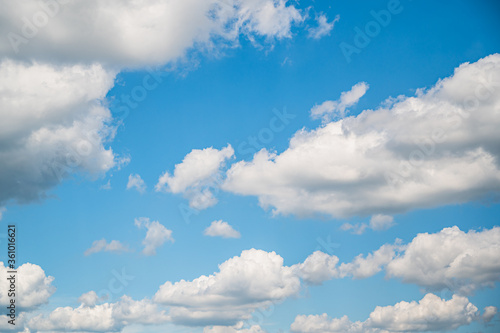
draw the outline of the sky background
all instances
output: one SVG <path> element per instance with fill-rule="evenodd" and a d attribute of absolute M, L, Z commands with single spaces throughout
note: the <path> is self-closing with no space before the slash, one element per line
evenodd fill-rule
<path fill-rule="evenodd" d="M 26 311 L 26 330 L 35 332 L 91 330 L 57 326 L 54 317 L 48 330 L 31 318 L 41 313 L 46 319 L 57 307 L 80 307 L 80 296 L 91 291 L 109 298 L 97 300 L 97 304 L 116 303 L 124 294 L 135 300 L 152 299 L 165 282 L 190 281 L 219 271 L 219 265 L 251 248 L 275 253 L 283 258 L 285 267 L 302 263 L 317 250 L 347 263 L 377 250 L 385 244 L 408 244 L 421 233 L 436 234 L 455 225 L 464 233 L 498 230 L 500 211 L 498 203 L 498 165 L 487 189 L 467 195 L 435 200 L 435 204 L 411 204 L 406 207 L 367 212 L 358 209 L 344 215 L 317 210 L 303 216 L 292 209 L 275 212 L 276 205 L 262 206 L 257 195 L 247 195 L 229 187 L 211 189 L 218 203 L 202 209 L 189 207 L 189 191 L 175 191 L 167 184 L 162 191 L 154 190 L 166 170 L 171 177 L 175 169 L 192 151 L 213 147 L 212 153 L 230 145 L 235 152 L 216 165 L 214 173 L 224 181 L 228 170 L 237 163 L 251 162 L 261 148 L 280 155 L 290 147 L 290 140 L 298 131 L 313 131 L 345 117 L 355 117 L 367 110 L 377 110 L 389 97 L 416 96 L 417 90 L 433 88 L 439 80 L 453 76 L 456 68 L 465 63 L 473 64 L 500 51 L 500 5 L 494 1 L 468 1 L 440 2 L 400 0 L 400 10 L 359 52 L 345 58 L 340 44 L 355 45 L 356 30 L 375 20 L 370 12 L 387 9 L 389 1 L 289 1 L 285 6 L 294 6 L 303 19 L 293 22 L 285 35 L 241 28 L 230 42 L 213 37 L 210 47 L 199 41 L 193 46 L 182 48 L 181 56 L 164 55 L 160 60 L 148 58 L 148 54 L 127 56 L 118 46 L 115 55 L 107 51 L 75 51 L 56 39 L 53 49 L 39 46 L 51 37 L 49 30 L 83 8 L 72 2 L 52 19 L 42 31 L 14 54 L 3 37 L 22 26 L 20 18 L 31 10 L 0 1 L 8 12 L 0 15 L 2 34 L 1 59 L 4 85 L 8 84 L 5 65 L 34 63 L 57 67 L 102 64 L 113 80 L 95 100 L 112 114 L 108 124 L 115 132 L 102 141 L 102 146 L 113 151 L 114 167 L 73 169 L 61 179 L 36 191 L 39 200 L 12 193 L 7 177 L 15 177 L 5 145 L 0 145 L 4 176 L 0 181 L 2 234 L 10 223 L 17 226 L 17 264 L 31 263 L 40 266 L 46 276 L 53 276 L 51 296 Z M 319 286 L 309 282 L 301 274 L 301 289 L 277 301 L 269 297 L 265 306 L 273 305 L 269 310 L 249 310 L 231 331 L 222 331 L 225 322 L 184 325 L 168 318 L 153 325 L 138 322 L 95 331 L 158 332 L 262 332 L 246 330 L 251 322 L 267 332 L 290 332 L 297 315 L 319 315 L 365 322 L 377 306 L 384 307 L 403 302 L 420 301 L 429 291 L 447 302 L 456 294 L 467 298 L 483 316 L 485 306 L 500 306 L 498 255 L 500 246 L 498 231 L 491 238 L 478 240 L 478 248 L 490 249 L 492 255 L 473 259 L 491 261 L 489 287 L 479 283 L 467 294 L 445 288 L 426 288 L 421 284 L 402 281 L 401 277 L 389 277 L 385 268 L 366 278 L 324 278 Z M 311 108 L 327 101 L 338 101 L 342 94 L 363 81 L 369 88 L 337 119 L 324 121 L 311 117 Z M 158 75 L 158 84 L 124 113 L 122 95 L 129 95 L 153 73 Z M 500 321 L 498 314 L 487 322 L 479 317 L 450 331 L 457 332 L 498 332 Z M 371 217 L 380 213 L 394 221 L 386 230 L 345 230 L 347 225 L 369 225 Z M 212 222 L 222 220 L 240 233 L 238 239 L 205 235 Z M 87 255 L 95 240 L 117 241 L 127 250 L 103 251 Z M 313 37 L 322 16 L 330 23 L 338 16 L 338 21 L 318 38 Z M 110 293 L 110 285 L 123 270 L 131 279 Z M 496 99 L 485 107 L 491 109 L 498 123 L 499 87 L 492 94 Z M 276 113 L 291 115 L 286 124 L 273 131 Z M 97 50 L 108 36 L 86 37 Z M 159 242 L 153 254 L 142 252 L 147 242 Z M 128 40 L 127 51 L 141 46 L 141 38 Z M 132 175 L 140 175 L 140 186 L 127 188 Z M 4 120 L 17 111 L 7 109 L 0 103 Z M 44 162 L 37 158 L 18 159 L 32 165 Z M 197 170 L 208 170 L 203 158 L 196 163 Z M 53 94 L 72 96 L 64 86 Z M 431 326 L 421 331 L 440 331 L 447 327 Z M 187 17 L 179 27 L 197 25 Z M 77 32 L 70 31 L 73 44 L 82 36 Z M 46 114 L 30 110 L 41 123 Z M 498 76 L 500 63 L 497 59 L 491 72 Z M 159 229 L 150 228 L 152 221 L 159 221 Z M 168 316 L 169 304 L 159 304 Z M 335 157 L 337 146 L 332 144 L 329 151 Z M 6 261 L 6 250 L 0 252 L 0 260 Z M 490 144 L 498 149 L 498 142 L 494 136 Z M 214 307 L 224 313 L 227 304 Z M 125 15 L 126 9 L 119 9 L 116 15 Z M 384 129 L 384 121 L 372 125 Z M 241 299 L 242 304 L 254 304 L 248 299 Z M 88 165 L 100 162 L 89 157 Z M 0 143 L 10 144 L 4 135 Z M 257 146 L 248 144 L 257 137 Z M 457 176 L 449 182 L 461 183 Z M 315 162 L 308 171 L 315 173 Z M 463 243 L 464 252 L 470 243 Z M 151 238 L 145 238 L 149 228 Z"/>

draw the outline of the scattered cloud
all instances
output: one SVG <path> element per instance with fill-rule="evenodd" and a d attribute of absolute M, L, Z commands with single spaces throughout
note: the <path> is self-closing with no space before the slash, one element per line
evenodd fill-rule
<path fill-rule="evenodd" d="M 142 194 L 145 193 L 146 189 L 146 185 L 142 178 L 137 174 L 130 174 L 128 180 L 127 186 L 127 190 L 134 188 L 140 193 Z"/>
<path fill-rule="evenodd" d="M 172 176 L 167 171 L 160 177 L 155 189 L 158 191 L 162 191 L 174 193 L 182 193 L 189 201 L 191 207 L 197 209 L 204 209 L 212 206 L 216 204 L 217 200 L 214 195 L 213 191 L 218 189 L 222 181 L 220 178 L 223 166 L 227 160 L 234 156 L 234 151 L 230 144 L 228 146 L 219 150 L 210 147 L 202 150 L 194 149 L 183 159 L 182 163 L 176 165 Z"/>
<path fill-rule="evenodd" d="M 205 229 L 204 231 L 204 235 L 215 237 L 232 238 L 240 238 L 241 236 L 240 232 L 237 231 L 230 225 L 228 223 L 221 220 L 217 220 L 219 221 L 213 221 L 210 226 Z"/>
<path fill-rule="evenodd" d="M 266 333 L 266 331 L 262 329 L 259 325 L 253 325 L 247 329 L 243 328 L 243 322 L 241 322 L 234 326 L 218 326 L 206 327 L 203 329 L 203 333 Z"/>
<path fill-rule="evenodd" d="M 149 218 L 142 217 L 135 219 L 135 225 L 139 228 L 146 228 L 147 230 L 146 236 L 143 241 L 144 248 L 142 252 L 145 255 L 150 256 L 156 254 L 156 249 L 161 246 L 167 241 L 174 242 L 172 235 L 172 230 L 168 229 L 157 221 L 153 221 L 151 222 Z"/>
<path fill-rule="evenodd" d="M 105 239 L 100 239 L 102 240 L 97 240 L 93 242 L 92 246 L 84 252 L 85 257 L 95 253 L 102 252 L 113 252 L 117 253 L 128 252 L 131 250 L 126 246 L 124 245 L 120 242 L 116 240 L 112 240 L 109 244 Z"/>
<path fill-rule="evenodd" d="M 17 268 L 16 281 L 16 285 L 18 292 L 16 296 L 16 309 L 24 311 L 31 311 L 43 304 L 47 303 L 50 296 L 54 293 L 56 288 L 52 284 L 54 278 L 51 276 L 46 276 L 44 271 L 40 266 L 29 263 L 25 263 Z M 11 297 L 8 296 L 8 293 L 10 282 L 7 278 L 9 277 L 8 271 L 8 267 L 4 266 L 4 262 L 0 262 L 0 276 L 3 276 L 0 280 L 0 305 L 3 307 L 9 304 Z"/>
<path fill-rule="evenodd" d="M 340 15 L 337 15 L 333 21 L 329 22 L 327 16 L 324 14 L 316 15 L 317 27 L 315 27 L 309 28 L 309 38 L 318 39 L 331 34 L 329 33 L 334 29 L 334 24 L 340 20 Z"/>
<path fill-rule="evenodd" d="M 350 91 L 342 92 L 339 100 L 334 101 L 328 100 L 319 105 L 314 106 L 311 110 L 311 118 L 316 119 L 322 118 L 325 123 L 327 123 L 334 119 L 343 119 L 346 115 L 346 109 L 356 104 L 362 96 L 364 96 L 369 87 L 368 83 L 360 82 L 352 87 Z"/>
<path fill-rule="evenodd" d="M 320 251 L 315 251 L 314 253 L 307 257 L 303 263 L 297 264 L 292 266 L 296 274 L 302 278 L 306 282 L 313 285 L 319 285 L 328 280 L 339 277 L 339 272 L 336 266 L 339 261 L 338 257 L 334 255 L 329 255 Z"/>
<path fill-rule="evenodd" d="M 295 333 L 338 333 L 342 332 L 357 333 L 412 332 L 425 332 L 451 330 L 464 326 L 481 319 L 478 309 L 465 297 L 454 295 L 452 299 L 447 301 L 429 293 L 424 296 L 419 302 L 400 302 L 393 306 L 377 306 L 365 322 L 351 322 L 347 316 L 340 318 L 330 318 L 325 314 L 321 315 L 297 316 L 291 326 L 291 331 Z"/>
<path fill-rule="evenodd" d="M 286 150 L 280 154 L 263 149 L 254 155 L 253 160 L 234 163 L 228 171 L 222 189 L 236 194 L 257 196 L 260 204 L 265 209 L 272 208 L 274 214 L 305 216 L 326 215 L 336 218 L 382 214 L 390 215 L 416 209 L 479 200 L 500 190 L 500 176 L 498 143 L 500 139 L 498 111 L 500 107 L 499 79 L 500 75 L 500 54 L 493 54 L 474 63 L 465 63 L 456 69 L 454 75 L 441 80 L 432 88 L 418 91 L 415 97 L 402 96 L 388 101 L 377 110 L 366 110 L 357 116 L 326 123 L 314 130 L 302 129 L 293 136 Z M 330 107 L 316 110 L 313 114 L 320 116 L 344 109 L 335 104 Z M 356 100 L 358 95 L 354 94 L 339 103 L 345 105 Z"/>
<path fill-rule="evenodd" d="M 360 235 L 364 233 L 367 228 L 377 231 L 385 230 L 388 229 L 394 225 L 394 218 L 389 215 L 378 214 L 372 216 L 370 220 L 369 224 L 363 223 L 355 223 L 357 224 L 346 223 L 342 224 L 340 228 L 341 230 L 346 231 L 350 230 L 354 234 Z"/>

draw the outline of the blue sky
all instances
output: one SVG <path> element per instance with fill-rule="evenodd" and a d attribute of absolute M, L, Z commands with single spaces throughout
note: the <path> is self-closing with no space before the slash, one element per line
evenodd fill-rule
<path fill-rule="evenodd" d="M 0 0 L 6 11 L 0 15 L 0 208 L 1 234 L 9 224 L 17 225 L 20 318 L 14 328 L 2 311 L 0 330 L 26 332 L 202 332 L 206 333 L 319 332 L 496 332 L 499 328 L 500 239 L 498 194 L 500 189 L 498 133 L 500 103 L 499 6 L 495 1 L 455 1 L 453 5 L 426 1 L 363 1 L 355 2 L 243 0 L 239 1 L 126 1 L 120 4 L 78 1 L 16 4 Z M 26 34 L 26 19 L 37 27 L 33 36 Z M 346 57 L 341 48 L 348 44 L 358 50 Z M 1 282 L 0 305 L 9 302 Z M 364 32 L 366 45 L 359 44 L 359 31 Z M 376 15 L 385 15 L 386 22 L 377 23 Z M 2 251 L 0 261 L 6 262 L 6 251 Z"/>

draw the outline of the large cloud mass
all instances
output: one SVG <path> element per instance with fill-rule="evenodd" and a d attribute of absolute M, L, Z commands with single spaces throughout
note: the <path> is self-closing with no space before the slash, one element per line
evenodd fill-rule
<path fill-rule="evenodd" d="M 314 130 L 301 130 L 294 135 L 287 150 L 279 154 L 263 149 L 255 155 L 252 161 L 241 161 L 232 165 L 223 188 L 234 193 L 257 196 L 262 207 L 272 207 L 275 213 L 303 215 L 325 214 L 340 218 L 358 215 L 391 214 L 415 209 L 480 199 L 500 189 L 499 147 L 500 133 L 500 54 L 494 54 L 471 64 L 466 63 L 457 68 L 453 76 L 439 81 L 435 86 L 427 90 L 419 90 L 415 97 L 400 97 L 388 101 L 377 110 L 366 110 L 359 115 L 328 123 Z"/>

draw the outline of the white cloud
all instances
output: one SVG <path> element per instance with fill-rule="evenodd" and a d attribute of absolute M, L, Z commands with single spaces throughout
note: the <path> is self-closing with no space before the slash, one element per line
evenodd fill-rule
<path fill-rule="evenodd" d="M 0 205 L 11 199 L 23 203 L 38 200 L 45 197 L 48 190 L 73 173 L 82 172 L 94 177 L 105 172 L 117 164 L 112 150 L 104 145 L 114 134 L 114 129 L 109 124 L 111 117 L 109 110 L 103 106 L 103 99 L 113 84 L 114 74 L 97 65 L 52 66 L 35 63 L 30 65 L 9 60 L 1 60 L 0 65 L 0 161 Z"/>
<path fill-rule="evenodd" d="M 282 257 L 273 252 L 252 249 L 244 251 L 238 256 L 232 258 L 219 265 L 219 271 L 209 276 L 204 275 L 191 281 L 167 282 L 160 287 L 153 300 L 158 303 L 170 306 L 170 315 L 174 323 L 189 325 L 217 325 L 228 326 L 233 325 L 242 320 L 246 320 L 255 309 L 268 306 L 272 303 L 297 294 L 300 288 L 300 281 L 291 267 L 284 266 Z"/>
<path fill-rule="evenodd" d="M 219 150 L 210 147 L 202 150 L 194 149 L 183 159 L 182 163 L 176 165 L 172 177 L 167 171 L 160 177 L 158 183 L 155 187 L 156 191 L 166 191 L 174 193 L 182 193 L 189 201 L 190 206 L 197 209 L 204 209 L 216 204 L 217 200 L 213 194 L 213 190 L 218 188 L 221 182 L 220 178 L 221 170 L 227 160 L 234 156 L 234 151 L 230 144 L 226 147 Z"/>
<path fill-rule="evenodd" d="M 494 306 L 488 306 L 486 307 L 485 308 L 482 317 L 484 321 L 484 322 L 488 323 L 489 322 L 496 316 L 498 312 L 498 308 Z"/>
<path fill-rule="evenodd" d="M 51 285 L 54 278 L 51 276 L 46 276 L 44 271 L 40 266 L 29 263 L 25 263 L 17 268 L 16 281 L 16 286 L 17 290 L 16 297 L 16 307 L 25 311 L 30 311 L 43 304 L 47 303 L 50 296 L 55 292 L 55 287 Z M 10 296 L 9 298 L 8 293 L 10 282 L 6 279 L 10 276 L 8 272 L 10 269 L 0 262 L 0 276 L 3 276 L 0 280 L 0 305 L 3 307 L 10 304 Z"/>
<path fill-rule="evenodd" d="M 104 251 L 105 252 L 114 252 L 118 253 L 122 252 L 126 252 L 130 251 L 130 249 L 117 240 L 113 240 L 109 243 L 104 239 L 100 239 L 102 240 L 97 240 L 93 242 L 92 246 L 84 252 L 84 255 L 87 256 L 96 253 Z"/>
<path fill-rule="evenodd" d="M 384 230 L 388 229 L 394 225 L 394 219 L 393 217 L 389 215 L 378 214 L 372 216 L 369 224 L 371 229 L 376 230 Z"/>
<path fill-rule="evenodd" d="M 359 100 L 365 94 L 369 87 L 368 83 L 360 82 L 352 87 L 350 91 L 342 92 L 339 100 L 333 101 L 326 101 L 319 105 L 314 106 L 311 110 L 311 117 L 314 119 L 322 118 L 325 123 L 329 122 L 334 119 L 343 118 L 346 116 L 346 109 L 356 104 Z"/>
<path fill-rule="evenodd" d="M 315 39 L 319 39 L 330 34 L 331 30 L 334 28 L 334 24 L 340 20 L 340 16 L 338 14 L 333 21 L 329 22 L 328 23 L 328 19 L 325 14 L 321 14 L 316 17 L 317 25 L 317 27 L 311 28 L 309 28 L 309 37 Z"/>
<path fill-rule="evenodd" d="M 117 303 L 106 303 L 98 305 L 92 302 L 88 303 L 88 296 L 90 292 L 79 297 L 82 303 L 78 308 L 66 307 L 58 307 L 46 316 L 40 314 L 32 318 L 28 321 L 26 326 L 30 329 L 36 331 L 77 332 L 100 332 L 121 331 L 125 326 L 135 324 L 160 324 L 168 321 L 168 316 L 157 305 L 146 299 L 139 301 L 135 301 L 127 296 L 123 296 Z"/>
<path fill-rule="evenodd" d="M 357 224 L 346 223 L 342 224 L 340 228 L 341 230 L 346 231 L 350 230 L 354 234 L 360 235 L 364 233 L 367 228 L 377 231 L 385 230 L 388 229 L 394 225 L 394 218 L 389 215 L 378 214 L 372 216 L 370 220 L 369 224 L 363 223 L 355 223 Z"/>
<path fill-rule="evenodd" d="M 377 250 L 369 254 L 365 257 L 360 254 L 350 263 L 342 263 L 340 266 L 340 276 L 351 276 L 356 279 L 360 279 L 370 277 L 381 271 L 384 267 L 394 259 L 397 250 L 399 250 L 399 246 L 386 244 L 382 246 Z"/>
<path fill-rule="evenodd" d="M 190 49 L 213 50 L 228 44 L 236 45 L 241 34 L 253 40 L 257 37 L 263 37 L 270 40 L 291 37 L 291 27 L 303 20 L 301 13 L 293 5 L 289 5 L 283 0 L 176 0 L 167 2 L 158 0 L 143 2 L 128 0 L 117 2 L 91 0 L 83 0 L 52 2 L 53 6 L 49 9 L 41 3 L 35 0 L 16 2 L 0 0 L 0 19 L 3 23 L 2 30 L 6 32 L 0 40 L 0 55 L 14 58 L 64 62 L 98 62 L 112 66 L 135 67 L 168 63 L 183 58 Z M 31 23 L 22 21 L 23 16 Z M 45 16 L 46 22 L 41 20 Z"/>
<path fill-rule="evenodd" d="M 336 266 L 340 259 L 334 255 L 329 255 L 320 251 L 315 251 L 314 253 L 307 257 L 303 263 L 297 264 L 292 266 L 298 276 L 299 276 L 305 281 L 309 283 L 314 285 L 318 285 L 325 281 L 335 278 L 339 277 L 339 272 Z"/>
<path fill-rule="evenodd" d="M 247 329 L 243 328 L 243 322 L 241 322 L 234 326 L 218 326 L 206 327 L 203 329 L 203 333 L 266 333 L 266 331 L 262 329 L 259 325 L 253 325 Z"/>
<path fill-rule="evenodd" d="M 230 225 L 228 223 L 221 220 L 217 220 L 219 221 L 213 221 L 210 226 L 205 229 L 204 231 L 204 235 L 215 237 L 232 238 L 240 238 L 241 236 L 240 232 L 237 231 Z"/>
<path fill-rule="evenodd" d="M 439 81 L 434 87 L 425 91 L 420 90 L 415 97 L 399 97 L 377 110 L 367 110 L 356 116 L 325 124 L 314 130 L 300 130 L 291 139 L 288 149 L 279 154 L 264 149 L 254 155 L 252 161 L 241 161 L 232 165 L 227 174 L 223 189 L 237 194 L 257 196 L 262 207 L 272 208 L 275 214 L 294 214 L 300 216 L 320 214 L 340 218 L 363 215 L 394 214 L 416 209 L 478 200 L 500 189 L 499 149 L 500 133 L 500 118 L 498 113 L 500 109 L 500 54 L 494 54 L 471 64 L 466 63 L 457 68 L 453 76 Z M 328 113 L 331 108 L 314 114 L 318 115 Z M 345 104 L 356 99 L 346 99 Z"/>
<path fill-rule="evenodd" d="M 149 256 L 156 254 L 156 249 L 161 246 L 167 241 L 174 242 L 172 235 L 172 230 L 168 229 L 157 221 L 153 221 L 151 222 L 149 218 L 142 217 L 135 219 L 134 224 L 139 228 L 145 227 L 147 230 L 146 236 L 142 243 L 144 245 L 143 254 Z"/>
<path fill-rule="evenodd" d="M 478 231 L 471 230 L 466 233 L 456 227 L 446 228 L 439 232 L 434 234 L 423 233 L 416 236 L 406 247 L 405 252 L 387 264 L 386 271 L 389 277 L 402 278 L 403 282 L 416 284 L 431 290 L 449 289 L 464 294 L 468 294 L 479 288 L 493 287 L 496 281 L 500 281 L 500 263 L 497 259 L 500 255 L 500 226 L 488 230 Z"/>
<path fill-rule="evenodd" d="M 130 189 L 135 188 L 138 192 L 142 194 L 145 193 L 146 189 L 146 185 L 142 178 L 137 174 L 130 174 L 128 179 L 127 188 L 128 189 Z"/>
<path fill-rule="evenodd" d="M 340 318 L 330 318 L 325 314 L 321 315 L 297 316 L 291 326 L 291 331 L 297 333 L 338 333 L 342 332 L 357 333 L 412 332 L 424 332 L 450 330 L 468 325 L 472 322 L 480 319 L 479 311 L 467 298 L 454 295 L 451 300 L 446 301 L 433 294 L 426 294 L 418 303 L 414 301 L 410 302 L 402 301 L 393 306 L 377 306 L 365 322 L 351 322 L 347 316 Z"/>

